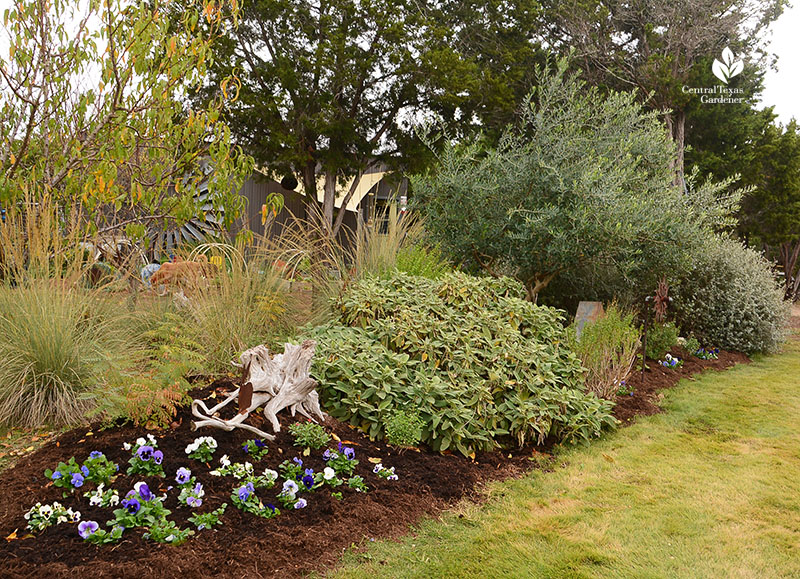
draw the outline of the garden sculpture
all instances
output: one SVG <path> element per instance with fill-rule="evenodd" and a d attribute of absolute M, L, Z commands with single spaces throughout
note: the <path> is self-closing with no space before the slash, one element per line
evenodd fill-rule
<path fill-rule="evenodd" d="M 277 413 L 288 407 L 293 417 L 297 412 L 312 420 L 325 420 L 325 416 L 320 407 L 316 389 L 317 382 L 308 375 L 316 347 L 316 341 L 306 340 L 301 345 L 285 344 L 284 353 L 271 356 L 268 348 L 262 344 L 241 353 L 240 363 L 231 362 L 242 369 L 241 386 L 229 395 L 224 401 L 209 409 L 202 400 L 193 400 L 191 413 L 200 420 L 193 422 L 192 429 L 210 426 L 229 431 L 239 428 L 249 431 L 273 441 L 275 437 L 244 422 L 252 412 L 264 404 L 264 415 L 270 422 L 275 433 L 281 431 Z M 229 420 L 223 420 L 217 416 L 218 411 L 238 397 L 239 413 Z"/>

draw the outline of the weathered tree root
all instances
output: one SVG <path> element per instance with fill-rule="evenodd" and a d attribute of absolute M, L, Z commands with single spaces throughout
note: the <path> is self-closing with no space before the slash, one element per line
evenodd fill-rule
<path fill-rule="evenodd" d="M 267 347 L 260 345 L 245 351 L 240 357 L 240 363 L 234 365 L 242 368 L 242 385 L 220 403 L 209 409 L 202 400 L 193 400 L 191 413 L 200 420 L 192 422 L 192 430 L 207 426 L 229 431 L 239 428 L 249 431 L 269 440 L 274 440 L 274 435 L 266 433 L 244 422 L 254 410 L 263 405 L 265 417 L 270 421 L 274 432 L 280 432 L 280 424 L 276 414 L 288 407 L 293 417 L 298 413 L 314 421 L 316 417 L 324 421 L 325 415 L 321 409 L 316 388 L 317 382 L 308 376 L 317 342 L 307 339 L 300 346 L 286 343 L 284 353 L 271 356 Z M 222 420 L 214 415 L 235 399 L 239 400 L 239 413 L 231 420 Z"/>

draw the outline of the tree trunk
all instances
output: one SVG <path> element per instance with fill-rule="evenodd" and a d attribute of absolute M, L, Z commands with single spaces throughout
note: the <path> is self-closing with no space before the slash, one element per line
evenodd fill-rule
<path fill-rule="evenodd" d="M 330 170 L 326 170 L 325 173 L 324 189 L 323 208 L 323 215 L 324 221 L 328 229 L 332 231 L 333 223 L 333 217 L 335 205 L 336 193 L 336 187 L 337 177 L 336 172 Z"/>
<path fill-rule="evenodd" d="M 674 183 L 683 189 L 685 187 L 684 178 L 684 159 L 685 137 L 685 128 L 686 114 L 684 110 L 673 111 L 673 112 L 665 117 L 666 130 L 668 134 L 675 144 L 676 148 L 676 157 L 673 163 L 673 168 L 675 172 Z"/>
<path fill-rule="evenodd" d="M 303 189 L 306 196 L 306 204 L 313 203 L 317 203 L 316 164 L 314 160 L 309 160 L 303 168 L 302 171 Z M 304 214 L 298 217 L 305 219 L 307 218 L 309 213 L 306 209 L 306 205 L 304 203 Z"/>
<path fill-rule="evenodd" d="M 800 271 L 796 272 L 798 261 L 800 257 L 800 240 L 793 243 L 789 242 L 783 243 L 779 248 L 780 264 L 784 271 L 785 287 L 785 299 L 792 301 L 798 300 L 798 293 L 800 290 Z"/>

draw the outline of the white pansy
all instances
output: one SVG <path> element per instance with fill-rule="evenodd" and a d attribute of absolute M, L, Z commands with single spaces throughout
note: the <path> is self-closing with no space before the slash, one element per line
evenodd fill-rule
<path fill-rule="evenodd" d="M 130 443 L 126 442 L 124 443 L 123 444 L 123 449 L 127 451 L 131 450 L 132 446 Z"/>
<path fill-rule="evenodd" d="M 112 506 L 116 506 L 119 502 L 119 498 L 118 494 L 114 494 L 110 499 L 109 501 L 109 505 Z"/>
<path fill-rule="evenodd" d="M 157 442 L 155 437 L 151 434 L 147 434 L 147 438 L 151 445 L 156 445 Z"/>
<path fill-rule="evenodd" d="M 222 456 L 220 460 L 220 464 L 224 467 L 230 466 L 231 463 L 229 458 L 227 454 Z"/>
<path fill-rule="evenodd" d="M 101 505 L 102 501 L 101 497 L 96 495 L 93 495 L 89 500 L 90 507 L 91 506 L 97 506 Z"/>
<path fill-rule="evenodd" d="M 323 471 L 323 478 L 326 480 L 331 480 L 335 477 L 335 473 L 334 469 L 330 467 L 326 467 Z"/>
<path fill-rule="evenodd" d="M 268 468 L 264 470 L 263 475 L 266 478 L 271 481 L 273 481 L 277 480 L 278 476 L 279 476 L 277 471 Z"/>
<path fill-rule="evenodd" d="M 146 441 L 143 437 L 139 437 L 138 439 L 137 437 L 136 444 L 138 446 L 142 446 L 146 445 Z"/>

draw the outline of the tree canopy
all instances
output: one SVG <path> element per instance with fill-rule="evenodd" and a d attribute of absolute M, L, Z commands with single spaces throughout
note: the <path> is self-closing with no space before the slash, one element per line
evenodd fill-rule
<path fill-rule="evenodd" d="M 507 131 L 495 149 L 476 142 L 468 145 L 449 144 L 441 154 L 439 168 L 412 180 L 418 208 L 427 216 L 427 226 L 457 260 L 469 268 L 513 276 L 523 282 L 532 301 L 557 276 L 570 276 L 586 270 L 613 270 L 613 277 L 638 281 L 641 287 L 667 272 L 687 267 L 692 248 L 707 232 L 720 225 L 730 225 L 730 214 L 739 200 L 736 194 L 717 201 L 718 189 L 706 185 L 687 197 L 673 179 L 672 165 L 675 149 L 654 112 L 647 112 L 632 93 L 611 91 L 607 96 L 566 72 L 567 62 L 562 60 L 555 71 L 542 73 L 538 85 L 524 106 L 520 125 Z"/>
<path fill-rule="evenodd" d="M 0 202 L 13 206 L 23 195 L 51 195 L 63 206 L 80 207 L 96 230 L 128 226 L 129 233 L 143 234 L 143 224 L 184 222 L 203 210 L 195 193 L 205 181 L 211 194 L 207 201 L 216 207 L 227 207 L 226 220 L 233 220 L 243 201 L 235 194 L 252 161 L 231 144 L 229 128 L 220 119 L 223 98 L 192 109 L 185 107 L 186 91 L 203 83 L 211 57 L 210 46 L 226 21 L 219 4 L 200 1 L 189 4 L 178 18 L 170 18 L 164 2 L 115 0 L 76 3 L 65 0 L 19 0 L 3 14 L 9 42 L 8 55 L 0 61 Z"/>

